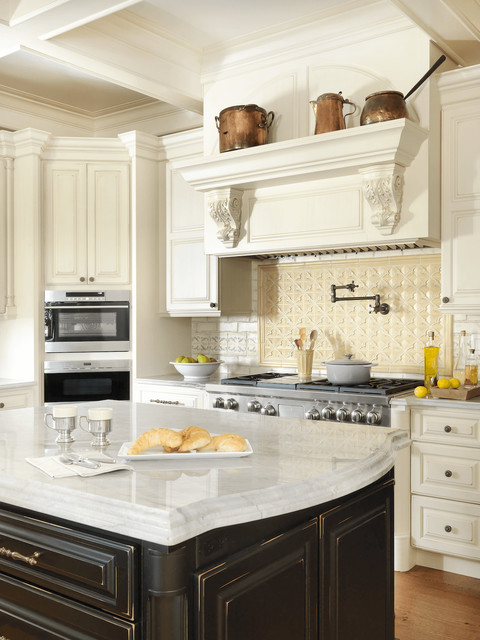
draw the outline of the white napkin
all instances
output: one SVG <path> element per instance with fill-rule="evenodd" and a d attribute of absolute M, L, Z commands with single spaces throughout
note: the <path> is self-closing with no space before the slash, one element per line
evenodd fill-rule
<path fill-rule="evenodd" d="M 119 470 L 133 470 L 131 466 L 121 462 L 111 463 L 99 463 L 100 467 L 93 469 L 74 464 L 65 464 L 60 461 L 60 456 L 48 456 L 37 458 L 27 458 L 25 460 L 48 475 L 53 478 L 61 478 L 75 476 L 88 477 Z"/>

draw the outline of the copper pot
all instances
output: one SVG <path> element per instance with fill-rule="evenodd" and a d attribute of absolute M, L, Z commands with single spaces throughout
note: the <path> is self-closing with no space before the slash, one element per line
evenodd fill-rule
<path fill-rule="evenodd" d="M 367 96 L 360 118 L 360 125 L 363 125 L 407 117 L 407 109 L 405 100 L 403 94 L 397 91 L 378 91 Z"/>
<path fill-rule="evenodd" d="M 356 105 L 343 97 L 341 93 L 326 93 L 321 95 L 315 100 L 310 101 L 316 118 L 315 130 L 314 134 L 318 134 L 347 128 L 344 120 L 347 115 L 352 115 L 356 110 Z M 344 103 L 354 106 L 354 110 L 344 115 L 343 110 Z"/>
<path fill-rule="evenodd" d="M 219 132 L 219 148 L 221 153 L 227 151 L 241 149 L 266 144 L 268 140 L 268 131 L 274 119 L 274 113 L 271 111 L 267 114 L 266 110 L 254 104 L 234 106 L 223 109 L 218 116 L 215 116 L 216 125 Z"/>

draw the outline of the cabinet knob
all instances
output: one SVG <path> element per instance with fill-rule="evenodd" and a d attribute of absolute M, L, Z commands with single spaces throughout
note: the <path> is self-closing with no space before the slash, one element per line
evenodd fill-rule
<path fill-rule="evenodd" d="M 445 532 L 450 533 L 452 531 L 452 527 L 450 525 L 446 525 L 444 528 Z"/>
<path fill-rule="evenodd" d="M 442 298 L 442 302 L 445 303 L 445 304 L 450 302 L 450 301 L 449 297 L 446 296 Z"/>
<path fill-rule="evenodd" d="M 453 475 L 451 470 L 446 470 L 445 472 L 445 476 L 448 478 L 452 477 L 452 475 Z"/>
<path fill-rule="evenodd" d="M 80 277 L 80 282 L 85 282 L 86 278 L 84 277 Z"/>
<path fill-rule="evenodd" d="M 215 302 L 211 302 L 210 304 L 210 308 L 216 308 L 216 306 L 217 306 Z"/>
<path fill-rule="evenodd" d="M 446 425 L 445 427 L 444 425 L 444 430 L 446 433 L 450 433 L 452 429 L 450 425 Z"/>
<path fill-rule="evenodd" d="M 4 402 L 0 402 L 0 409 L 5 407 L 5 406 Z"/>
<path fill-rule="evenodd" d="M 92 282 L 94 282 L 95 278 L 93 277 L 89 277 L 89 281 Z"/>

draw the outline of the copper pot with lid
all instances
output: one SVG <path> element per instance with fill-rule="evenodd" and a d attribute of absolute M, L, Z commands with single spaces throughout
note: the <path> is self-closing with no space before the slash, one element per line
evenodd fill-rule
<path fill-rule="evenodd" d="M 268 140 L 268 132 L 274 118 L 274 114 L 272 111 L 268 112 L 264 109 L 254 104 L 227 107 L 220 112 L 219 116 L 215 116 L 216 125 L 219 132 L 219 148 L 221 153 L 227 151 L 241 149 L 266 144 Z"/>
<path fill-rule="evenodd" d="M 346 128 L 345 119 L 347 115 L 352 115 L 356 110 L 356 105 L 348 99 L 343 98 L 342 91 L 338 93 L 325 93 L 321 95 L 315 100 L 310 101 L 315 115 L 316 121 L 314 134 L 319 134 L 344 129 Z M 354 110 L 346 114 L 343 113 L 343 108 L 345 104 L 349 104 L 353 106 Z"/>

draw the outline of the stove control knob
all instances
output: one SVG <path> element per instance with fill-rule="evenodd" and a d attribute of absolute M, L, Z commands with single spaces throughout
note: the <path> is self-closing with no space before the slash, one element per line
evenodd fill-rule
<path fill-rule="evenodd" d="M 264 407 L 262 407 L 260 413 L 263 415 L 273 416 L 276 415 L 276 411 L 274 407 L 270 404 L 269 404 Z"/>
<path fill-rule="evenodd" d="M 213 404 L 213 408 L 224 408 L 224 399 L 220 397 L 218 397 L 214 400 Z"/>
<path fill-rule="evenodd" d="M 311 420 L 320 420 L 321 418 L 320 412 L 315 408 L 311 409 L 305 413 L 305 418 Z"/>
<path fill-rule="evenodd" d="M 356 423 L 365 422 L 366 416 L 365 417 L 365 413 L 359 406 L 352 411 L 351 416 L 351 421 Z"/>
<path fill-rule="evenodd" d="M 347 421 L 350 416 L 350 411 L 344 406 L 342 406 L 342 407 L 338 409 L 336 413 L 336 417 L 338 421 Z"/>
<path fill-rule="evenodd" d="M 335 419 L 335 411 L 334 407 L 330 406 L 325 406 L 322 410 L 321 412 L 321 416 L 323 420 L 327 420 L 327 421 Z"/>
<path fill-rule="evenodd" d="M 262 406 L 259 401 L 255 400 L 253 400 L 248 403 L 247 408 L 248 412 L 260 412 Z"/>
<path fill-rule="evenodd" d="M 234 398 L 230 398 L 225 401 L 225 406 L 224 408 L 228 410 L 233 410 L 238 409 L 238 402 Z"/>
<path fill-rule="evenodd" d="M 367 423 L 371 425 L 380 424 L 381 420 L 381 414 L 378 410 L 374 409 L 373 409 L 368 412 L 366 417 Z"/>

